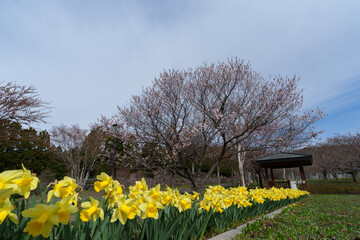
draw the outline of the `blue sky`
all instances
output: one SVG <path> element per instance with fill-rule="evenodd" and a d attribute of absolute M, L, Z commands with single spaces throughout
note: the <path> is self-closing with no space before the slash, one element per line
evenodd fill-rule
<path fill-rule="evenodd" d="M 265 75 L 299 76 L 300 80 L 300 87 L 304 89 L 304 108 L 321 107 L 329 116 L 317 124 L 319 129 L 325 130 L 323 138 L 360 129 L 360 16 L 360 1 L 334 1 L 330 0 L 306 1 L 241 1 L 216 1 L 212 0 L 190 1 L 79 1 L 0 1 L 0 81 L 16 81 L 20 84 L 36 86 L 43 100 L 51 102 L 53 109 L 47 124 L 37 127 L 49 130 L 54 125 L 63 124 L 69 125 L 77 123 L 85 129 L 102 115 L 109 116 L 115 113 L 117 105 L 122 106 L 134 95 L 139 94 L 142 88 L 150 85 L 153 79 L 164 69 L 195 67 L 205 61 L 210 62 L 222 61 L 232 57 L 238 57 L 250 62 L 255 70 Z"/>

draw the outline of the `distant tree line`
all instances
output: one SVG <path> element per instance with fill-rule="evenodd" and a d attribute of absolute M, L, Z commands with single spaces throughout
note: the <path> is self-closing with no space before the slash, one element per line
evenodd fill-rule
<path fill-rule="evenodd" d="M 351 175 L 354 182 L 358 182 L 357 176 L 360 170 L 360 132 L 355 133 L 339 134 L 333 137 L 328 138 L 323 142 L 306 148 L 302 150 L 313 154 L 314 162 L 314 168 L 322 173 L 326 180 L 330 174 L 336 178 L 338 174 L 345 173 Z"/>
<path fill-rule="evenodd" d="M 18 168 L 21 168 L 22 163 L 33 172 L 39 175 L 43 171 L 49 169 L 55 177 L 62 177 L 66 172 L 63 165 L 56 154 L 54 154 L 54 147 L 50 141 L 50 134 L 46 131 L 38 131 L 28 125 L 34 123 L 45 122 L 45 119 L 48 115 L 50 109 L 47 103 L 41 100 L 35 88 L 33 87 L 21 86 L 14 82 L 0 83 L 0 171 Z"/>

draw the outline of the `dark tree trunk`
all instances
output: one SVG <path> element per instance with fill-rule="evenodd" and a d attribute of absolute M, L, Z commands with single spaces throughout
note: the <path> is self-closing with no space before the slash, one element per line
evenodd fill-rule
<path fill-rule="evenodd" d="M 335 178 L 338 182 L 339 180 L 339 179 L 337 175 L 337 173 L 332 173 L 332 174 Z"/>
<path fill-rule="evenodd" d="M 192 185 L 192 189 L 195 191 L 197 191 L 199 190 L 201 185 L 199 180 L 200 179 L 196 177 L 191 173 L 192 172 L 188 170 L 190 169 L 182 169 L 184 170 L 183 174 L 181 171 L 176 171 L 177 174 L 184 178 L 189 180 L 190 181 Z"/>
<path fill-rule="evenodd" d="M 258 173 L 259 178 L 260 188 L 264 188 L 261 175 L 261 167 Z"/>
<path fill-rule="evenodd" d="M 358 182 L 357 177 L 357 172 L 356 171 L 352 171 L 351 173 L 350 171 L 351 177 L 352 175 L 353 182 L 357 183 Z"/>
<path fill-rule="evenodd" d="M 326 169 L 324 169 L 323 172 L 324 180 L 327 180 L 328 178 L 328 173 Z"/>

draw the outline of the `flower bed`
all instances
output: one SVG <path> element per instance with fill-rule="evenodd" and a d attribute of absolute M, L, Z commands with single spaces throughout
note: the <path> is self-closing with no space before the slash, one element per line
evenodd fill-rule
<path fill-rule="evenodd" d="M 292 203 L 309 193 L 304 191 L 285 189 L 248 189 L 244 187 L 226 189 L 221 186 L 210 186 L 202 196 L 197 192 L 180 194 L 178 190 L 167 187 L 165 191 L 161 190 L 159 185 L 149 189 L 144 179 L 138 181 L 126 191 L 118 181 L 114 180 L 105 173 L 97 176 L 98 180 L 93 184 L 96 192 L 104 191 L 104 197 L 99 200 L 92 198 L 88 200 L 79 198 L 79 189 L 74 179 L 67 177 L 60 181 L 53 184 L 50 191 L 39 189 L 41 197 L 37 200 L 34 194 L 29 198 L 30 194 L 39 184 L 39 180 L 28 170 L 24 168 L 20 170 L 3 171 L 0 175 L 0 239 L 29 239 L 34 238 L 65 239 L 157 239 L 201 239 L 205 232 L 210 229 L 214 229 L 218 232 L 222 232 L 246 217 L 255 216 L 278 207 Z M 16 200 L 15 195 L 20 195 L 24 198 Z"/>

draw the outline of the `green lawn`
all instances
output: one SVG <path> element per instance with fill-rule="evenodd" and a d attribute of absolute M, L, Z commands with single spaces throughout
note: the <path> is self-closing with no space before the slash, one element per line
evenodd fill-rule
<path fill-rule="evenodd" d="M 354 183 L 351 178 L 343 178 L 338 180 L 334 179 L 322 180 L 324 179 L 311 179 L 307 180 L 309 191 L 313 194 L 360 194 L 360 183 Z"/>
<path fill-rule="evenodd" d="M 344 186 L 349 185 L 349 184 L 353 186 L 360 185 L 360 183 L 354 183 L 352 179 L 353 178 L 340 178 L 337 180 L 334 178 L 330 179 L 307 179 L 306 181 L 310 184 L 312 185 L 321 184 L 339 185 Z"/>
<path fill-rule="evenodd" d="M 360 239 L 360 195 L 313 195 L 302 200 L 298 205 L 287 208 L 280 214 L 273 219 L 258 220 L 257 222 L 248 226 L 245 230 L 244 234 L 238 235 L 236 239 Z"/>

